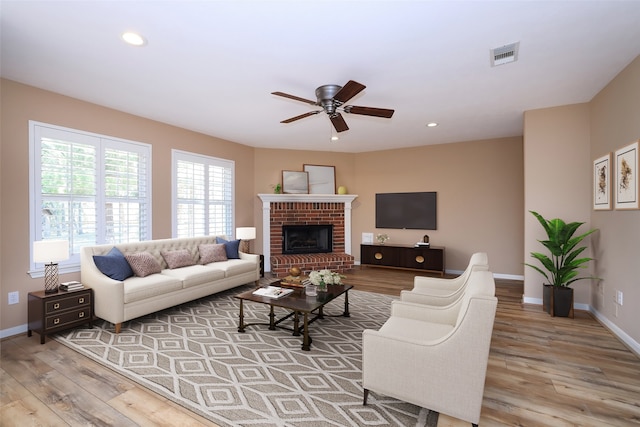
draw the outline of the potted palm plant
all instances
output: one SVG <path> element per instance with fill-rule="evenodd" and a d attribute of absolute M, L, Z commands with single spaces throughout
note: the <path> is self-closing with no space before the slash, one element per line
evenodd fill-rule
<path fill-rule="evenodd" d="M 559 218 L 548 220 L 535 211 L 530 211 L 537 219 L 543 227 L 547 235 L 547 240 L 540 240 L 540 243 L 548 249 L 549 255 L 537 252 L 531 252 L 531 256 L 542 263 L 542 267 L 526 263 L 525 264 L 542 274 L 548 282 L 544 284 L 543 299 L 543 308 L 553 316 L 573 317 L 573 289 L 569 286 L 576 281 L 594 277 L 578 277 L 578 268 L 586 268 L 586 264 L 593 258 L 577 258 L 585 250 L 586 246 L 577 247 L 585 238 L 596 230 L 594 229 L 574 237 L 575 232 L 584 222 L 576 222 L 566 223 Z"/>

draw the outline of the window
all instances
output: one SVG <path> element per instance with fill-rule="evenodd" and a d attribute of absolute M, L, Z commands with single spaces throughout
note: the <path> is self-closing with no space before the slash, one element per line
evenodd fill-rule
<path fill-rule="evenodd" d="M 233 227 L 234 161 L 227 160 L 185 152 L 177 150 L 172 150 L 173 237 L 193 237 L 211 235 L 224 235 L 228 237 L 232 236 Z"/>
<path fill-rule="evenodd" d="M 61 239 L 70 241 L 70 259 L 59 263 L 61 272 L 77 271 L 79 267 L 79 250 L 82 246 L 99 244 L 132 242 L 151 239 L 151 146 L 149 145 L 31 121 L 30 126 L 30 201 L 31 241 Z M 42 273 L 42 266 L 31 262 L 31 272 L 34 277 Z"/>

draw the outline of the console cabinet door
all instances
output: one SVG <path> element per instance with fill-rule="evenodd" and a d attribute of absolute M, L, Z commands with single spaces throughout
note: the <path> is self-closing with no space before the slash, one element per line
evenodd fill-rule
<path fill-rule="evenodd" d="M 424 270 L 439 271 L 443 270 L 443 251 L 438 249 L 422 248 L 407 248 L 402 254 L 401 266 L 405 268 L 418 269 Z"/>
<path fill-rule="evenodd" d="M 396 248 L 391 246 L 375 245 L 361 245 L 361 263 L 363 264 L 387 266 L 393 266 L 398 264 L 399 260 L 399 253 Z"/>

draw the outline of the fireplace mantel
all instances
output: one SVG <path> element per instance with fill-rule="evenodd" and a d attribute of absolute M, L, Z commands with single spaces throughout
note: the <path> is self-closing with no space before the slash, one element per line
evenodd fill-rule
<path fill-rule="evenodd" d="M 352 202 L 358 196 L 350 194 L 346 195 L 326 194 L 257 194 L 263 203 L 263 222 L 262 226 L 263 234 L 263 251 L 265 263 L 265 271 L 270 273 L 271 269 L 270 259 L 271 255 L 271 228 L 270 224 L 271 207 L 271 203 L 290 202 L 315 203 L 340 203 L 344 204 L 344 229 L 345 253 L 351 254 L 351 216 Z"/>
<path fill-rule="evenodd" d="M 358 196 L 356 195 L 347 195 L 325 194 L 258 194 L 258 197 L 263 201 L 263 205 L 273 202 L 333 202 L 349 204 Z"/>

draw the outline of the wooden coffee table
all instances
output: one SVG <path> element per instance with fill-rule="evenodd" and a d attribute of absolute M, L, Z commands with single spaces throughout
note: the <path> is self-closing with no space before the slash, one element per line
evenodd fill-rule
<path fill-rule="evenodd" d="M 275 330 L 276 327 L 292 330 L 294 336 L 300 336 L 301 331 L 303 335 L 302 350 L 309 352 L 312 340 L 309 334 L 309 325 L 319 319 L 323 319 L 325 315 L 323 310 L 325 305 L 344 294 L 344 312 L 338 316 L 349 317 L 348 291 L 354 287 L 352 285 L 342 284 L 340 285 L 328 285 L 326 292 L 320 292 L 315 296 L 306 295 L 304 289 L 296 289 L 289 295 L 277 299 L 252 294 L 255 289 L 234 296 L 240 300 L 239 324 L 238 332 L 244 333 L 246 327 L 256 325 L 268 325 L 270 330 Z M 266 304 L 270 306 L 269 323 L 244 323 L 244 301 Z M 275 318 L 274 307 L 283 308 L 291 312 L 279 319 Z M 293 316 L 293 327 L 284 326 L 280 324 Z M 303 318 L 303 323 L 300 327 L 300 314 Z M 278 286 L 280 282 L 274 282 L 271 286 Z"/>

